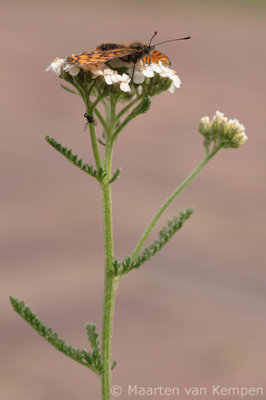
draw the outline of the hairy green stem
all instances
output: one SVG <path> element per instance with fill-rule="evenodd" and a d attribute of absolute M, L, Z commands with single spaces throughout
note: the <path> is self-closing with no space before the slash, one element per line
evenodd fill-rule
<path fill-rule="evenodd" d="M 113 141 L 116 140 L 116 139 L 119 134 L 130 121 L 135 117 L 134 110 L 122 121 L 122 122 L 118 127 L 114 133 L 113 136 Z"/>
<path fill-rule="evenodd" d="M 106 135 L 105 157 L 104 168 L 107 174 L 105 182 L 101 184 L 102 194 L 104 225 L 104 243 L 105 265 L 105 275 L 104 292 L 103 311 L 102 334 L 102 349 L 103 371 L 101 375 L 102 396 L 102 400 L 110 400 L 111 376 L 111 350 L 112 336 L 113 318 L 115 295 L 118 283 L 118 278 L 113 276 L 111 272 L 114 255 L 113 246 L 112 206 L 111 191 L 111 186 L 108 182 L 111 177 L 112 158 L 113 148 L 113 143 L 111 139 L 115 113 L 115 100 L 111 101 L 111 107 L 107 110 L 109 114 L 106 119 L 109 126 Z"/>
<path fill-rule="evenodd" d="M 102 167 L 102 163 L 100 154 L 99 150 L 98 145 L 94 122 L 90 123 L 89 124 L 90 135 L 92 147 L 95 159 L 95 162 L 98 169 Z M 88 109 L 87 111 L 90 116 L 90 112 Z"/>
<path fill-rule="evenodd" d="M 104 239 L 105 261 L 105 275 L 104 292 L 103 311 L 102 334 L 102 349 L 103 371 L 101 375 L 102 395 L 102 400 L 110 400 L 111 373 L 111 348 L 112 334 L 113 316 L 115 295 L 118 283 L 118 279 L 110 272 L 111 270 L 113 258 L 113 245 L 112 222 L 111 195 L 111 188 L 110 184 L 102 184 L 102 193 L 104 217 Z"/>
<path fill-rule="evenodd" d="M 166 200 L 157 212 L 151 221 L 142 235 L 139 241 L 130 256 L 131 262 L 136 258 L 151 232 L 153 228 L 161 216 L 168 207 L 182 190 L 184 190 L 189 183 L 195 178 L 202 169 L 218 151 L 223 147 L 217 145 L 208 155 L 207 154 L 203 160 L 191 173 L 174 191 Z"/>
<path fill-rule="evenodd" d="M 99 120 L 103 127 L 105 132 L 108 130 L 106 123 L 103 117 L 97 108 L 94 109 L 95 114 Z"/>

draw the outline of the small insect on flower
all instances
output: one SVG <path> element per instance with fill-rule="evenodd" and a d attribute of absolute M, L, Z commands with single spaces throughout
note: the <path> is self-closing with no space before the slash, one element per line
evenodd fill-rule
<path fill-rule="evenodd" d="M 182 38 L 174 39 L 165 41 L 151 45 L 152 40 L 156 36 L 157 32 L 155 32 L 148 45 L 141 42 L 133 42 L 129 44 L 105 43 L 99 45 L 95 51 L 88 52 L 84 52 L 79 55 L 74 55 L 67 58 L 66 62 L 71 65 L 75 65 L 78 67 L 85 69 L 90 67 L 95 64 L 103 63 L 105 64 L 114 60 L 120 60 L 129 63 L 133 62 L 134 66 L 139 60 L 142 60 L 144 64 L 158 63 L 160 60 L 163 65 L 171 65 L 169 58 L 165 55 L 155 50 L 155 46 L 165 43 L 173 41 L 190 39 L 190 36 Z"/>

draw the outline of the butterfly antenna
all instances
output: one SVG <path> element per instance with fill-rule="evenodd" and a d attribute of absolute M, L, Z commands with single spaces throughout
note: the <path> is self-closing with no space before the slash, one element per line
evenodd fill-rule
<path fill-rule="evenodd" d="M 169 42 L 181 40 L 187 40 L 191 38 L 191 36 L 188 36 L 186 37 L 174 39 L 169 40 L 154 44 L 156 45 L 153 46 L 155 46 Z M 154 34 L 153 38 L 155 36 Z"/>
<path fill-rule="evenodd" d="M 150 46 L 153 39 L 157 34 L 157 32 L 156 30 L 154 34 L 150 40 L 148 47 L 149 46 Z"/>

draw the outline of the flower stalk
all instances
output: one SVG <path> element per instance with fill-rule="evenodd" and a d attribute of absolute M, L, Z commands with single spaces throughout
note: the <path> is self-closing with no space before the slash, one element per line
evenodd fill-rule
<path fill-rule="evenodd" d="M 210 153 L 206 155 L 202 161 L 188 176 L 172 193 L 166 200 L 157 212 L 145 230 L 136 246 L 130 256 L 131 261 L 135 260 L 149 236 L 152 230 L 162 215 L 179 194 L 184 190 L 199 173 L 203 168 L 214 156 L 220 149 L 221 151 L 222 146 L 216 146 Z"/>

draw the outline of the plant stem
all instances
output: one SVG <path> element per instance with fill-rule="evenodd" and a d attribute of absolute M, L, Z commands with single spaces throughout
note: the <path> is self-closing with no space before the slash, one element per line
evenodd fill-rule
<path fill-rule="evenodd" d="M 140 97 L 141 96 L 139 96 L 134 99 L 126 106 L 120 111 L 116 117 L 116 120 L 119 120 L 133 105 L 139 101 Z"/>
<path fill-rule="evenodd" d="M 100 154 L 98 146 L 97 138 L 95 130 L 95 126 L 94 123 L 89 123 L 90 136 L 91 140 L 92 147 L 95 159 L 96 165 L 98 169 L 102 167 L 101 157 Z M 88 113 L 89 115 L 89 112 Z"/>
<path fill-rule="evenodd" d="M 95 114 L 99 120 L 103 127 L 105 132 L 106 132 L 108 128 L 107 127 L 106 123 L 103 117 L 97 108 L 94 109 Z"/>
<path fill-rule="evenodd" d="M 184 190 L 187 185 L 195 178 L 202 169 L 218 151 L 223 147 L 217 145 L 208 155 L 207 154 L 203 160 L 191 173 L 174 191 L 166 200 L 150 222 L 130 256 L 131 262 L 136 258 L 147 239 L 153 228 L 161 216 L 168 207 L 182 190 Z"/>
<path fill-rule="evenodd" d="M 115 295 L 118 283 L 118 279 L 111 274 L 110 269 L 113 259 L 113 246 L 112 239 L 111 220 L 110 208 L 111 202 L 111 197 L 107 190 L 111 187 L 106 185 L 102 190 L 104 207 L 105 243 L 105 273 L 104 294 L 103 311 L 102 334 L 102 349 L 103 371 L 101 375 L 102 395 L 102 400 L 110 400 L 111 372 L 111 348 L 112 334 L 113 316 Z"/>
<path fill-rule="evenodd" d="M 104 292 L 103 311 L 102 334 L 102 349 L 103 371 L 101 375 L 102 396 L 102 400 L 110 400 L 111 375 L 111 346 L 112 336 L 113 316 L 115 296 L 118 283 L 118 278 L 114 276 L 110 271 L 111 271 L 114 253 L 113 250 L 113 238 L 112 215 L 111 184 L 107 183 L 111 177 L 112 156 L 113 148 L 113 143 L 111 140 L 112 129 L 115 110 L 113 105 L 113 109 L 109 118 L 109 128 L 106 133 L 108 135 L 106 139 L 104 168 L 106 172 L 106 181 L 101 184 L 104 220 L 104 243 L 105 265 L 105 275 Z"/>

